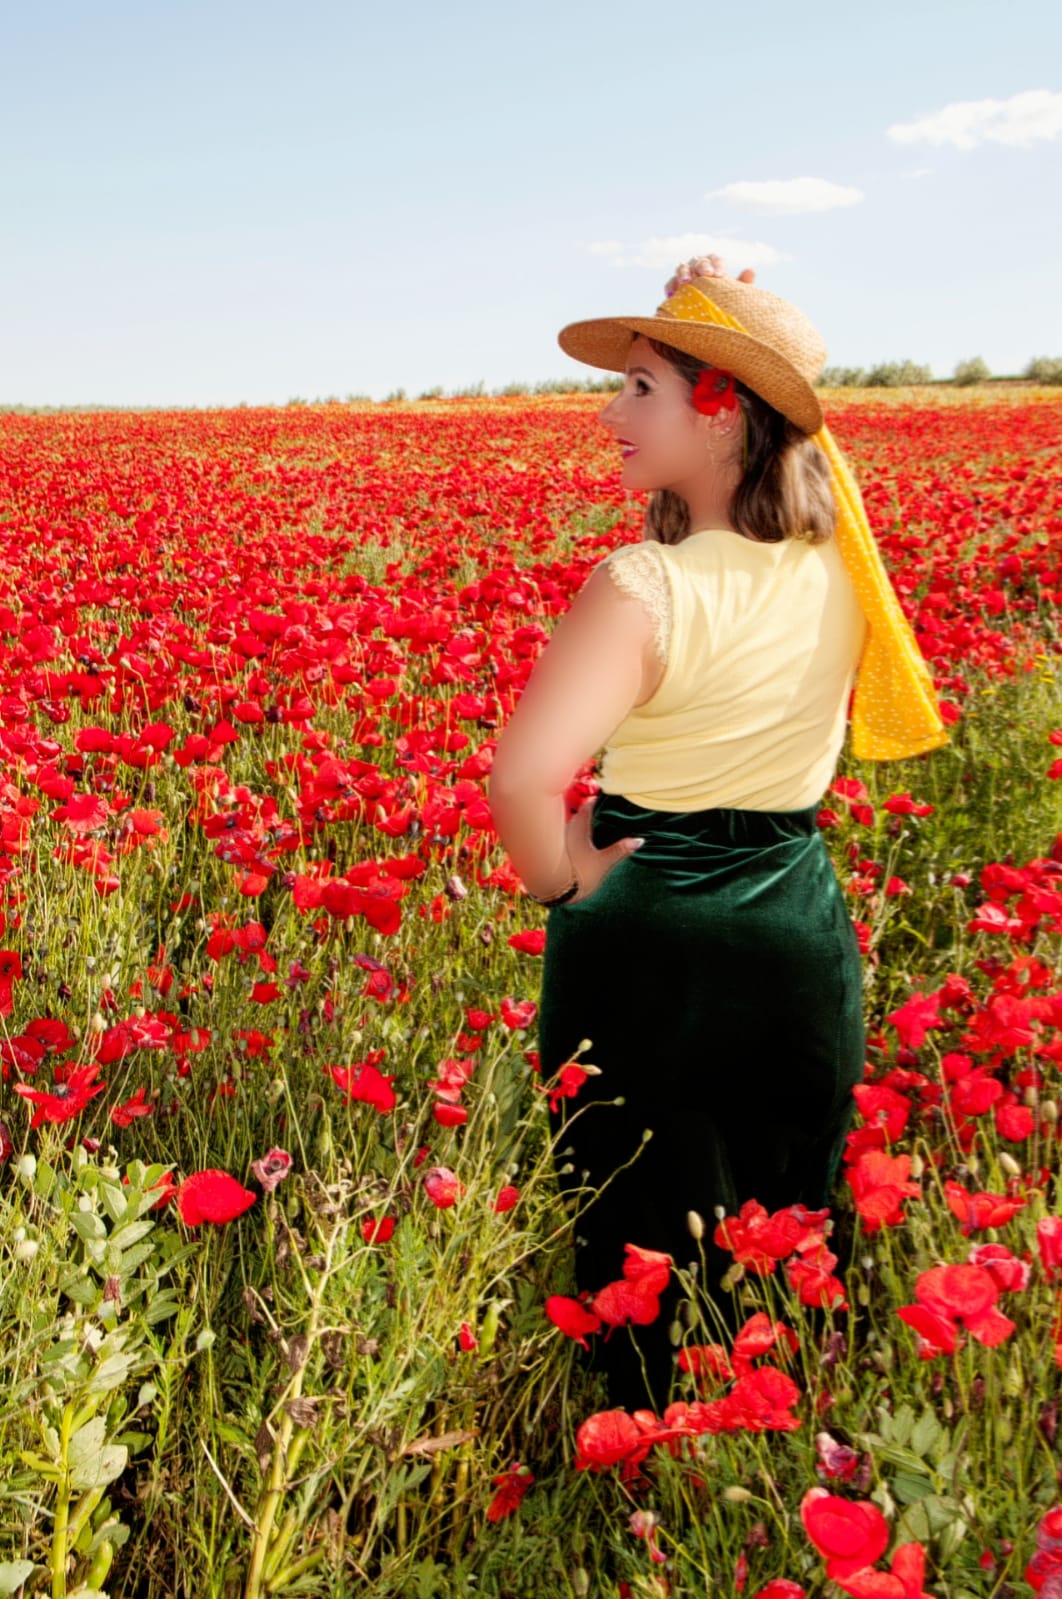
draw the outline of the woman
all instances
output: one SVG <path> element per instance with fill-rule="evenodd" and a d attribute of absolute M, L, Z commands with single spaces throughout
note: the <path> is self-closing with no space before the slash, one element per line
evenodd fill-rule
<path fill-rule="evenodd" d="M 815 817 L 844 743 L 850 698 L 855 754 L 887 759 L 931 749 L 946 740 L 928 672 L 886 576 L 853 481 L 827 430 L 813 386 L 827 355 L 818 333 L 798 310 L 706 257 L 679 268 L 656 315 L 570 323 L 559 343 L 580 361 L 626 374 L 622 390 L 600 413 L 622 452 L 624 486 L 650 493 L 642 543 L 618 548 L 592 572 L 541 655 L 496 749 L 489 798 L 498 833 L 530 895 L 549 908 L 538 1027 L 543 1081 L 577 1053 L 597 1067 L 570 1106 L 578 1116 L 562 1130 L 565 1101 L 554 1114 L 566 1185 L 601 1190 L 576 1221 L 577 1286 L 593 1293 L 621 1275 L 625 1243 L 667 1252 L 682 1267 L 697 1257 L 687 1214 L 705 1218 L 709 1293 L 730 1259 L 710 1243 L 717 1206 L 733 1215 L 744 1201 L 815 1208 L 829 1202 L 864 1065 L 861 964 L 854 928 Z M 673 1285 L 653 1326 L 596 1341 L 614 1405 L 665 1404 L 674 1355 L 668 1332 L 678 1294 Z M 568 820 L 563 796 L 582 767 L 603 748 L 599 795 Z"/>

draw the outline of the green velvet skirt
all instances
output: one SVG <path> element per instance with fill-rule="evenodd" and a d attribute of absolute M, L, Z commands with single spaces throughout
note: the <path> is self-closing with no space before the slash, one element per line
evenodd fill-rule
<path fill-rule="evenodd" d="M 596 1191 L 576 1223 L 575 1270 L 578 1289 L 595 1291 L 621 1276 L 626 1242 L 669 1252 L 680 1266 L 698 1258 L 686 1215 L 695 1210 L 704 1220 L 707 1273 L 700 1282 L 733 1327 L 734 1298 L 717 1287 L 731 1257 L 710 1243 L 718 1205 L 730 1216 L 752 1197 L 771 1210 L 800 1202 L 811 1209 L 829 1203 L 854 1109 L 851 1089 L 863 1076 L 862 966 L 856 934 L 816 818 L 818 805 L 787 813 L 718 808 L 680 813 L 642 808 L 623 796 L 600 793 L 592 817 L 592 841 L 599 848 L 627 836 L 644 836 L 647 843 L 616 866 L 588 899 L 548 911 L 537 1041 L 544 1083 L 588 1038 L 592 1044 L 577 1060 L 598 1067 L 573 1099 L 560 1101 L 551 1116 L 558 1138 L 556 1163 L 562 1188 Z M 671 1288 L 658 1321 L 644 1329 L 620 1329 L 591 1341 L 608 1376 L 610 1403 L 632 1407 L 647 1404 L 641 1360 L 651 1376 L 648 1400 L 664 1404 L 675 1351 L 667 1333 L 679 1295 Z"/>

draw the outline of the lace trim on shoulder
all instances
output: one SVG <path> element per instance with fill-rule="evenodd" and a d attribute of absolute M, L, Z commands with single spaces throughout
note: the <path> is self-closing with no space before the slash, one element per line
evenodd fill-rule
<path fill-rule="evenodd" d="M 666 665 L 672 624 L 672 601 L 670 585 L 655 543 L 644 542 L 626 545 L 613 551 L 600 563 L 606 567 L 613 581 L 624 593 L 640 600 L 653 620 L 653 641 L 656 655 Z"/>

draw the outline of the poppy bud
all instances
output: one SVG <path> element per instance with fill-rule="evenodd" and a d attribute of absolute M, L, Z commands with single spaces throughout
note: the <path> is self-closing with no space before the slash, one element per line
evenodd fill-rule
<path fill-rule="evenodd" d="M 699 1242 L 703 1239 L 705 1231 L 705 1224 L 701 1215 L 696 1210 L 691 1210 L 687 1212 L 687 1228 L 694 1240 Z"/>

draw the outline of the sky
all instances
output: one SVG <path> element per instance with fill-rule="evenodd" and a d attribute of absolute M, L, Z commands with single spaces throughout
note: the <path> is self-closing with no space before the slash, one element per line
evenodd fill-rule
<path fill-rule="evenodd" d="M 799 306 L 823 333 L 832 366 L 912 358 L 947 378 L 957 362 L 980 354 L 995 373 L 1018 373 L 1034 355 L 1062 355 L 1062 13 L 1055 0 L 895 0 L 889 7 L 834 0 L 650 7 L 642 0 L 558 0 L 384 4 L 275 0 L 40 0 L 6 8 L 0 54 L 0 404 L 228 406 L 458 388 L 595 375 L 559 350 L 555 335 L 566 322 L 592 316 L 652 314 L 677 263 L 709 250 Z"/>

